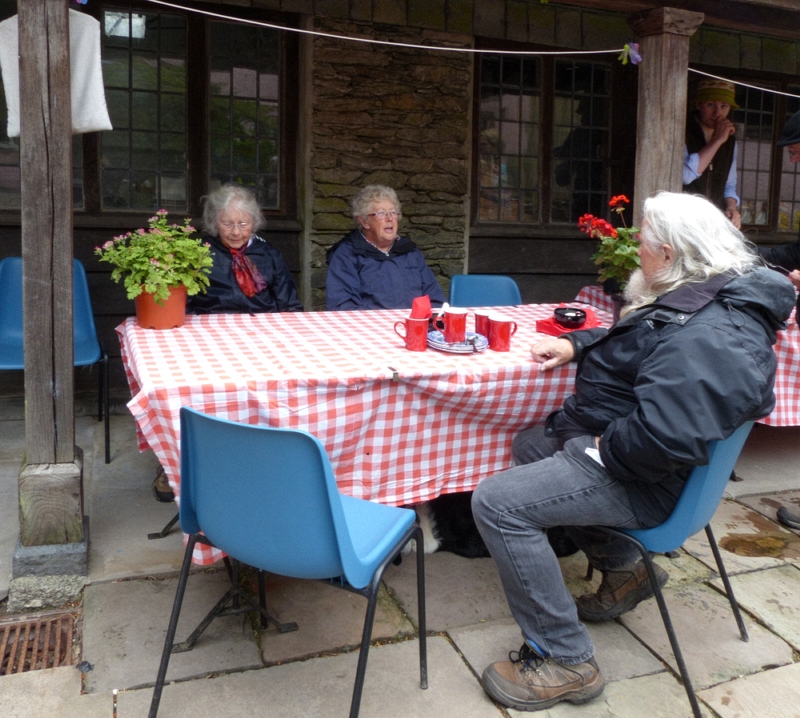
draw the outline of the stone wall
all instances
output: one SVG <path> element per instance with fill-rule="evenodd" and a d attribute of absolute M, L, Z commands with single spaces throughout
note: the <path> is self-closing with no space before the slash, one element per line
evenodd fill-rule
<path fill-rule="evenodd" d="M 469 166 L 471 75 L 471 56 L 461 53 L 426 51 L 316 37 L 313 42 L 313 98 L 310 135 L 311 149 L 310 243 L 311 305 L 323 309 L 327 249 L 355 226 L 349 207 L 354 191 L 368 184 L 387 184 L 396 190 L 404 211 L 400 232 L 415 241 L 446 290 L 452 274 L 464 272 Z M 399 26 L 383 26 L 319 19 L 314 27 L 321 31 L 424 45 L 467 44 L 468 38 Z"/>

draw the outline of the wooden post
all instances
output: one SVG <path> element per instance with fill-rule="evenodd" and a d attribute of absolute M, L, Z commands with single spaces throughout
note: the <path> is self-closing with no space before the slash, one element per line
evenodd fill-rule
<path fill-rule="evenodd" d="M 63 0 L 28 0 L 18 3 L 20 70 L 20 120 L 25 393 L 26 457 L 19 477 L 21 540 L 23 546 L 78 542 L 83 539 L 83 515 L 80 461 L 76 462 L 74 422 L 72 232 L 72 160 L 68 4 Z"/>
<path fill-rule="evenodd" d="M 682 192 L 682 171 L 687 111 L 687 87 L 689 40 L 704 19 L 704 14 L 667 7 L 662 7 L 632 16 L 629 21 L 639 40 L 643 60 L 639 68 L 637 126 L 633 223 L 640 227 L 643 201 L 659 190 Z"/>

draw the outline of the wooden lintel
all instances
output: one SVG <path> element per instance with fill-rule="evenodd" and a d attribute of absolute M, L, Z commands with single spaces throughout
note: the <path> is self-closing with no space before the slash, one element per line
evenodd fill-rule
<path fill-rule="evenodd" d="M 634 14 L 629 19 L 629 23 L 639 37 L 668 33 L 669 34 L 689 36 L 693 35 L 704 20 L 704 14 L 670 7 L 660 7 L 652 10 Z"/>

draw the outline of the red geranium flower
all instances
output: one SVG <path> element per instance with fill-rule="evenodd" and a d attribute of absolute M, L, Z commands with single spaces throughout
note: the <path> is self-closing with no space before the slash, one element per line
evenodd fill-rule
<path fill-rule="evenodd" d="M 618 195 L 613 197 L 609 202 L 609 207 L 610 207 L 619 211 L 623 209 L 622 204 L 629 204 L 630 200 L 624 195 Z"/>

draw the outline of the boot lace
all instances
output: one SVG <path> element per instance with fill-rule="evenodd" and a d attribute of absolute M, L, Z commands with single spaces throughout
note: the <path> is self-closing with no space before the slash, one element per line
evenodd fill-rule
<path fill-rule="evenodd" d="M 512 663 L 521 663 L 523 671 L 534 671 L 539 672 L 540 666 L 544 663 L 546 659 L 531 648 L 527 644 L 523 644 L 518 651 L 510 651 L 508 655 L 509 659 Z"/>

